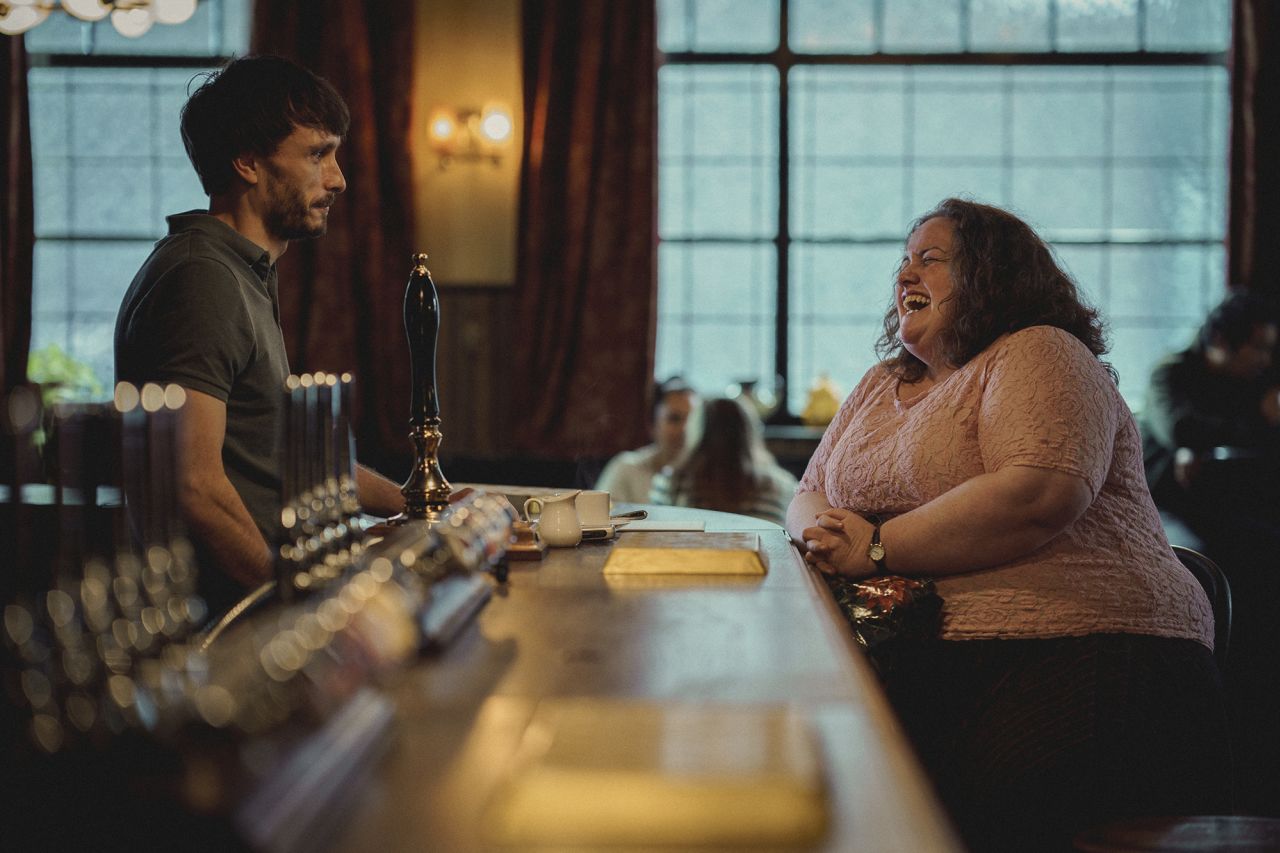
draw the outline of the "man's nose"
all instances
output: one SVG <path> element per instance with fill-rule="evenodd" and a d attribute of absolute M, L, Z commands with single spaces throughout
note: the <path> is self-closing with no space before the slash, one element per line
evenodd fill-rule
<path fill-rule="evenodd" d="M 332 192 L 339 193 L 344 191 L 346 187 L 345 177 L 335 158 L 326 173 L 325 178 L 325 188 Z"/>

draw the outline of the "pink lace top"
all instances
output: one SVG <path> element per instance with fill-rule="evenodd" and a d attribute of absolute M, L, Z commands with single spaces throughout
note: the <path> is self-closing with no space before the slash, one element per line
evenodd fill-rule
<path fill-rule="evenodd" d="M 1037 326 L 1003 337 L 941 383 L 905 404 L 897 398 L 898 381 L 879 365 L 868 372 L 840 409 L 809 464 L 797 492 L 822 491 L 832 505 L 886 517 L 911 511 L 975 476 L 1011 465 L 1049 468 L 1083 477 L 1095 495 L 1092 504 L 1076 522 L 1037 550 L 997 568 L 935 577 L 938 590 L 945 602 L 942 635 L 946 639 L 1059 637 L 1114 632 L 1194 639 L 1212 649 L 1213 616 L 1204 592 L 1170 549 L 1144 479 L 1140 439 L 1134 420 L 1110 377 L 1082 342 L 1060 329 Z"/>

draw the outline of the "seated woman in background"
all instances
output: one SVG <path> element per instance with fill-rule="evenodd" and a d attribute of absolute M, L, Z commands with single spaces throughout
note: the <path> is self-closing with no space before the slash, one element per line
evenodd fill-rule
<path fill-rule="evenodd" d="M 652 503 L 703 508 L 749 515 L 780 524 L 784 523 L 788 505 L 795 491 L 796 479 L 779 466 L 764 445 L 759 418 L 736 400 L 721 398 L 705 402 L 692 419 L 690 446 L 673 467 L 665 469 L 654 476 L 649 499 Z"/>
<path fill-rule="evenodd" d="M 882 357 L 847 399 L 816 450 L 789 510 L 787 527 L 815 568 L 860 578 L 879 573 L 932 577 L 944 601 L 941 639 L 906 655 L 885 678 L 886 692 L 966 840 L 974 850 L 1068 850 L 1073 833 L 1102 820 L 1134 815 L 1222 813 L 1230 810 L 1220 678 L 1212 659 L 1213 615 L 1202 589 L 1171 552 L 1145 482 L 1137 427 L 1101 355 L 1106 351 L 1101 321 L 1031 227 L 1001 209 L 949 198 L 915 222 L 907 241 L 878 350 Z"/>

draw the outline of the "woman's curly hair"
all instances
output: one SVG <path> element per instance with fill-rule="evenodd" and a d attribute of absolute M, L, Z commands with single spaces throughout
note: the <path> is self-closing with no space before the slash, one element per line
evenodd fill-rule
<path fill-rule="evenodd" d="M 1108 350 L 1105 327 L 1099 313 L 1084 301 L 1074 280 L 1059 267 L 1049 247 L 1024 221 L 1002 209 L 959 198 L 948 198 L 913 222 L 909 234 L 934 217 L 950 220 L 955 234 L 951 265 L 953 291 L 948 299 L 950 324 L 940 335 L 941 354 L 952 367 L 961 367 L 1003 335 L 1040 324 L 1060 328 L 1079 339 L 1099 360 Z M 886 367 L 902 381 L 912 383 L 923 377 L 927 366 L 904 348 L 900 338 L 896 298 L 884 317 L 884 331 L 875 348 Z M 1117 373 L 1109 363 L 1101 361 L 1114 380 Z"/>

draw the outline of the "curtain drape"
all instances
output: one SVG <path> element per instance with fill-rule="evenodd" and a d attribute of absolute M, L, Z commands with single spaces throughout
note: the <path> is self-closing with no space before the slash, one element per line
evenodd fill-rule
<path fill-rule="evenodd" d="M 516 444 L 524 452 L 559 458 L 602 456 L 647 442 L 647 397 L 653 376 L 656 303 L 656 214 L 655 210 L 656 88 L 655 14 L 653 2 L 582 3 L 571 0 L 523 0 L 525 130 L 520 198 L 513 398 L 517 411 Z"/>
<path fill-rule="evenodd" d="M 32 271 L 34 238 L 32 166 L 26 75 L 27 62 L 23 38 L 0 36 L 0 125 L 3 129 L 3 168 L 0 172 L 0 373 L 3 383 L 0 396 L 16 385 L 25 382 L 31 331 Z"/>
<path fill-rule="evenodd" d="M 1229 220 L 1228 231 L 1228 282 L 1273 297 L 1280 297 L 1280 173 L 1280 109 L 1276 105 L 1280 96 L 1280 10 L 1272 0 L 1235 0 L 1232 60 L 1232 107 Z"/>
<path fill-rule="evenodd" d="M 345 98 L 351 113 L 351 129 L 338 155 L 348 186 L 330 213 L 328 233 L 318 239 L 294 242 L 279 262 L 282 321 L 293 371 L 354 371 L 359 404 L 356 430 L 362 460 L 406 461 L 412 453 L 407 440 L 410 391 L 409 358 L 403 323 L 403 298 L 415 232 L 410 146 L 414 3 L 410 0 L 276 0 L 255 4 L 252 39 L 253 51 L 289 57 L 330 81 Z M 389 475 L 398 476 L 406 471 L 387 469 Z"/>

